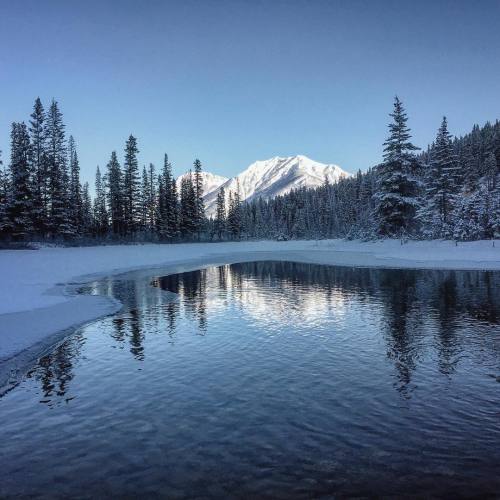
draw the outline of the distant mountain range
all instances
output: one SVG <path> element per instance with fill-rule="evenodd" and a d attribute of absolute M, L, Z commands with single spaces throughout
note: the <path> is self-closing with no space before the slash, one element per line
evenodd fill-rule
<path fill-rule="evenodd" d="M 267 160 L 257 161 L 237 176 L 232 178 L 228 178 L 216 175 L 209 172 L 202 172 L 203 181 L 204 199 L 207 216 L 215 216 L 217 194 L 222 186 L 228 197 L 230 191 L 235 192 L 239 183 L 240 199 L 248 201 L 261 197 L 266 200 L 284 194 L 301 187 L 317 187 L 323 184 L 326 178 L 333 183 L 344 177 L 351 176 L 337 165 L 316 162 L 302 155 L 290 157 L 275 157 Z M 189 174 L 185 174 L 177 179 L 179 189 L 182 177 Z"/>

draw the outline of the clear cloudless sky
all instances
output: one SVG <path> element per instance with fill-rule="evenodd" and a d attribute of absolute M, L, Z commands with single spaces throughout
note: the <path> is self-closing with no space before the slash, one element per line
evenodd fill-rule
<path fill-rule="evenodd" d="M 439 0 L 428 1 L 384 0 L 162 0 L 80 0 L 0 0 L 0 141 L 4 162 L 8 162 L 10 122 L 28 120 L 35 97 L 40 96 L 47 108 L 53 97 L 60 103 L 68 133 L 75 135 L 84 179 L 93 182 L 96 164 L 104 168 L 113 149 L 123 158 L 123 145 L 130 132 L 138 138 L 141 165 L 151 162 L 161 166 L 164 151 L 170 154 L 176 176 L 186 170 L 198 156 L 207 170 L 231 177 L 257 159 L 303 154 L 321 162 L 335 163 L 350 171 L 363 170 L 380 161 L 394 94 L 398 94 L 406 106 L 416 145 L 425 147 L 434 137 L 442 116 L 447 115 L 451 132 L 459 136 L 469 131 L 473 124 L 500 119 L 500 0 Z"/>

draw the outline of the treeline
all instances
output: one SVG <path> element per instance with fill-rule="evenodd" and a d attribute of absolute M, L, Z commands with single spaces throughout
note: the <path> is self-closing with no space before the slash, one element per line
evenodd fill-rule
<path fill-rule="evenodd" d="M 207 218 L 203 201 L 202 162 L 195 160 L 193 170 L 182 176 L 179 189 L 166 153 L 158 173 L 153 164 L 139 168 L 137 139 L 132 135 L 126 140 L 122 164 L 114 150 L 103 172 L 97 167 L 95 183 L 95 195 L 91 198 L 88 183 L 81 184 L 79 162 L 75 142 L 72 136 L 67 139 L 61 111 L 54 100 L 47 112 L 38 98 L 28 123 L 13 123 L 11 129 L 11 153 L 9 165 L 2 169 L 0 156 L 0 239 L 8 242 L 54 239 L 77 243 L 87 241 L 200 241 L 251 238 L 375 238 L 384 237 L 470 240 L 500 237 L 500 122 L 474 127 L 471 133 L 461 138 L 452 138 L 444 117 L 433 144 L 423 153 L 413 145 L 405 111 L 400 100 L 396 97 L 389 127 L 389 136 L 384 145 L 384 161 L 366 172 L 312 189 L 301 188 L 270 200 L 259 199 L 243 203 L 238 191 L 226 194 L 222 188 L 218 194 L 215 218 Z"/>
<path fill-rule="evenodd" d="M 363 173 L 359 172 L 354 177 L 344 178 L 333 184 L 326 182 L 322 187 L 314 189 L 302 188 L 268 201 L 256 200 L 244 205 L 242 221 L 245 235 L 254 238 L 280 237 L 285 238 L 321 238 L 336 237 L 359 238 L 401 237 L 419 239 L 454 239 L 459 241 L 500 238 L 500 122 L 488 123 L 483 127 L 475 126 L 470 134 L 460 138 L 451 138 L 446 118 L 442 122 L 434 142 L 422 153 L 412 142 L 406 114 L 400 100 L 396 97 L 389 127 L 389 136 L 384 145 L 384 162 Z"/>
<path fill-rule="evenodd" d="M 63 118 L 57 102 L 53 101 L 46 112 L 39 97 L 35 102 L 29 123 L 13 123 L 11 129 L 11 157 L 7 168 L 0 168 L 0 238 L 7 241 L 45 240 L 49 239 L 80 242 L 90 239 L 128 241 L 184 241 L 206 239 L 217 231 L 221 238 L 230 234 L 239 238 L 239 215 L 240 203 L 238 193 L 232 195 L 228 215 L 224 206 L 222 220 L 209 222 L 206 217 L 203 199 L 202 166 L 198 159 L 194 161 L 193 170 L 182 177 L 179 191 L 166 153 L 160 173 L 151 163 L 140 171 L 138 159 L 139 150 L 136 138 L 130 135 L 125 144 L 123 162 L 121 166 L 116 150 L 112 152 L 104 173 L 97 167 L 95 181 L 95 196 L 91 198 L 88 182 L 82 185 L 80 178 L 80 168 L 75 142 L 71 135 L 67 141 Z"/>

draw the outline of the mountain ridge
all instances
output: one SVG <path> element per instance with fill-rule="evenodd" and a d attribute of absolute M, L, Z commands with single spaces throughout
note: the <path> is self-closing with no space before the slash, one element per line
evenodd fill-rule
<path fill-rule="evenodd" d="M 317 187 L 323 184 L 326 178 L 333 183 L 344 177 L 352 176 L 336 164 L 324 164 L 313 160 L 303 155 L 285 157 L 276 156 L 266 160 L 259 160 L 251 164 L 239 174 L 231 178 L 216 175 L 210 172 L 203 172 L 202 181 L 203 185 L 206 214 L 210 217 L 215 215 L 217 194 L 223 186 L 227 198 L 230 192 L 236 192 L 239 183 L 240 196 L 242 201 L 250 201 L 256 198 L 270 199 L 287 193 L 294 189 L 302 187 Z M 178 184 L 187 173 L 177 179 Z"/>

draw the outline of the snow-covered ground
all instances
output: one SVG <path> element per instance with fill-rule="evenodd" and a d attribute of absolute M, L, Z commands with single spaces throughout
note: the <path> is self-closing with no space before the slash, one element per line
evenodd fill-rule
<path fill-rule="evenodd" d="M 256 260 L 286 260 L 337 265 L 412 268 L 469 269 L 500 270 L 500 241 L 495 248 L 489 240 L 456 245 L 452 242 L 410 242 L 402 246 L 398 240 L 367 242 L 328 240 L 324 241 L 256 242 L 162 245 L 124 245 L 75 248 L 43 248 L 39 250 L 0 250 L 0 387 L 5 384 L 7 375 L 12 371 L 17 373 L 57 341 L 71 328 L 118 310 L 121 304 L 107 297 L 70 295 L 72 286 L 103 276 L 144 268 L 160 267 L 166 272 L 176 272 L 216 264 Z"/>

